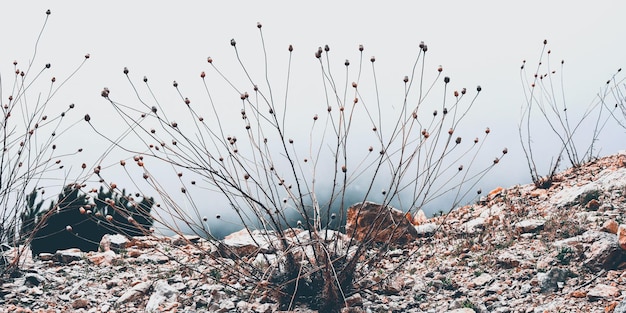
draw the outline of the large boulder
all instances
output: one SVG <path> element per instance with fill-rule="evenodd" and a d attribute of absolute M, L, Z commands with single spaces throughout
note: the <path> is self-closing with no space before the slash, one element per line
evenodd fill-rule
<path fill-rule="evenodd" d="M 347 211 L 346 234 L 351 237 L 361 241 L 368 240 L 372 240 L 376 242 L 388 242 L 403 244 L 408 242 L 417 238 L 418 234 L 415 228 L 407 218 L 405 213 L 392 207 L 366 201 L 352 205 Z"/>

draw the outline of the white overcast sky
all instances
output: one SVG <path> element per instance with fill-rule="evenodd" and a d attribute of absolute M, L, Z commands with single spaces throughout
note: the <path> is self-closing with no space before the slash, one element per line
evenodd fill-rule
<path fill-rule="evenodd" d="M 56 98 L 55 105 L 77 104 L 73 117 L 78 120 L 87 112 L 101 120 L 107 117 L 107 104 L 99 95 L 105 85 L 117 97 L 133 100 L 122 70 L 126 65 L 137 82 L 146 74 L 156 88 L 172 93 L 171 83 L 174 79 L 183 84 L 197 84 L 199 72 L 209 69 L 205 60 L 209 55 L 228 68 L 236 69 L 230 39 L 235 38 L 245 57 L 255 58 L 260 54 L 257 22 L 262 22 L 265 39 L 270 55 L 270 71 L 283 73 L 287 57 L 286 49 L 289 44 L 295 46 L 294 71 L 302 73 L 300 79 L 311 77 L 311 85 L 319 82 L 319 75 L 313 55 L 318 46 L 329 45 L 336 64 L 343 64 L 345 58 L 356 62 L 358 44 L 364 44 L 366 57 L 375 55 L 383 87 L 382 96 L 402 96 L 402 76 L 408 75 L 421 40 L 429 45 L 427 64 L 433 72 L 440 64 L 457 88 L 483 86 L 476 110 L 482 113 L 471 122 L 479 127 L 489 126 L 493 131 L 494 155 L 505 145 L 512 151 L 504 167 L 491 173 L 487 187 L 529 182 L 528 170 L 517 137 L 517 125 L 523 97 L 519 76 L 521 61 L 525 59 L 534 66 L 539 56 L 543 40 L 547 39 L 555 61 L 566 60 L 566 93 L 570 106 L 589 104 L 607 79 L 619 68 L 626 65 L 625 20 L 626 2 L 622 1 L 530 1 L 166 1 L 5 1 L 0 4 L 0 66 L 5 100 L 12 76 L 12 60 L 26 64 L 32 55 L 34 42 L 45 17 L 45 9 L 53 10 L 37 54 L 38 64 L 53 63 L 53 74 L 62 77 L 81 61 L 85 53 L 92 54 L 89 62 Z M 624 149 L 624 130 L 619 128 L 614 137 L 602 141 L 602 156 Z M 75 135 L 82 140 L 92 140 L 95 135 L 85 131 Z M 548 159 L 553 156 L 554 146 L 548 145 L 538 153 L 545 153 Z M 115 119 L 111 119 L 110 126 L 115 126 Z"/>

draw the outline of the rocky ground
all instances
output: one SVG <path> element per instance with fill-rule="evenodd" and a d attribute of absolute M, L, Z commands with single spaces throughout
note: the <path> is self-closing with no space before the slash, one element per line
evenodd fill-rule
<path fill-rule="evenodd" d="M 494 189 L 477 203 L 461 207 L 446 215 L 423 221 L 416 228 L 418 237 L 407 244 L 392 250 L 360 284 L 370 283 L 400 262 L 407 262 L 393 278 L 349 297 L 348 301 L 354 312 L 626 312 L 626 219 L 626 155 L 619 154 L 597 160 L 577 169 L 570 169 L 553 177 L 551 185 L 543 190 L 530 185 Z M 103 239 L 101 252 L 60 251 L 55 254 L 43 254 L 34 259 L 22 257 L 21 271 L 0 280 L 0 312 L 274 312 L 278 306 L 264 297 L 252 299 L 215 282 L 222 274 L 215 270 L 214 261 L 205 259 L 197 247 L 204 244 L 199 238 L 136 238 L 129 240 L 116 234 Z M 240 290 L 252 288 L 231 280 L 231 285 Z M 19 251 L 11 250 L 4 254 L 10 257 Z M 300 312 L 312 312 L 301 307 Z"/>

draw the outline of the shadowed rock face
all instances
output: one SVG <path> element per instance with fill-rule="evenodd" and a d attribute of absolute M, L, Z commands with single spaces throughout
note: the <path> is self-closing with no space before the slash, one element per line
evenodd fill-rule
<path fill-rule="evenodd" d="M 371 202 L 363 202 L 352 205 L 347 211 L 346 234 L 358 240 L 372 240 L 376 242 L 389 242 L 400 244 L 407 243 L 419 236 L 415 228 L 407 218 L 406 214 L 399 210 L 388 206 L 384 206 Z"/>

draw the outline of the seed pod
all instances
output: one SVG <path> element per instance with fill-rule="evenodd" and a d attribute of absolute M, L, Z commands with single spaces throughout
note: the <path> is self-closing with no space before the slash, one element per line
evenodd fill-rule
<path fill-rule="evenodd" d="M 210 57 L 207 57 L 207 61 L 208 63 L 212 63 L 213 61 L 214 60 Z"/>
<path fill-rule="evenodd" d="M 68 225 L 66 227 L 66 231 L 71 232 L 72 232 L 73 228 L 72 230 L 72 226 Z"/>
<path fill-rule="evenodd" d="M 508 152 L 508 148 L 504 148 L 502 151 L 503 154 L 507 154 Z"/>
<path fill-rule="evenodd" d="M 257 22 L 257 28 L 261 29 L 262 28 L 262 24 L 259 22 Z"/>
<path fill-rule="evenodd" d="M 124 66 L 123 73 L 127 75 L 129 72 L 128 68 L 126 66 L 125 68 Z"/>
<path fill-rule="evenodd" d="M 455 142 L 457 143 L 455 144 L 460 144 L 462 140 L 462 138 L 461 137 L 457 137 Z"/>
<path fill-rule="evenodd" d="M 346 173 L 347 172 L 347 168 L 346 165 L 342 165 L 341 169 L 343 173 Z"/>
<path fill-rule="evenodd" d="M 344 63 L 344 64 L 346 67 L 350 65 L 350 63 L 348 59 L 346 59 Z"/>
<path fill-rule="evenodd" d="M 360 52 L 361 50 L 361 53 L 364 49 L 364 47 L 361 43 L 358 48 Z"/>
<path fill-rule="evenodd" d="M 236 46 L 236 42 L 235 39 L 231 39 L 230 44 L 231 46 L 235 47 Z"/>
<path fill-rule="evenodd" d="M 462 171 L 463 169 L 463 165 L 460 165 L 458 168 L 459 171 Z"/>
<path fill-rule="evenodd" d="M 291 52 L 293 51 L 293 46 L 290 44 L 288 47 L 288 51 Z"/>
<path fill-rule="evenodd" d="M 408 83 L 409 79 L 408 76 L 404 76 L 403 81 L 404 83 Z"/>
<path fill-rule="evenodd" d="M 91 115 L 87 114 L 84 116 L 84 120 L 88 122 L 90 121 L 90 116 Z"/>
<path fill-rule="evenodd" d="M 490 133 L 490 129 L 488 126 L 485 130 L 485 133 L 488 134 Z"/>
<path fill-rule="evenodd" d="M 446 83 L 446 84 L 450 82 L 450 78 L 447 76 L 445 77 L 444 78 L 444 83 Z"/>
<path fill-rule="evenodd" d="M 499 158 L 496 157 L 493 161 L 494 165 L 495 164 L 499 163 Z"/>

